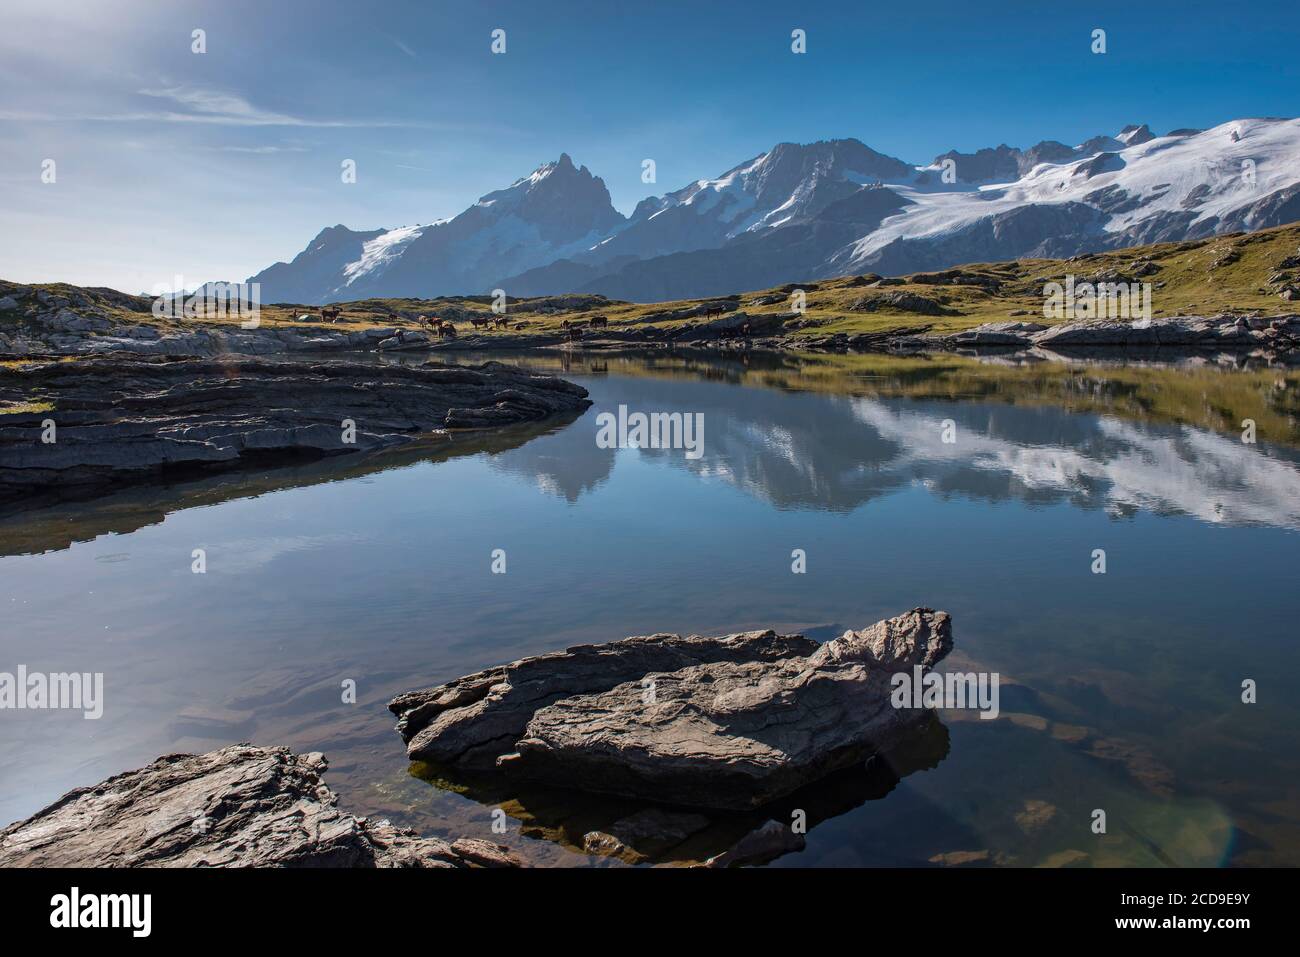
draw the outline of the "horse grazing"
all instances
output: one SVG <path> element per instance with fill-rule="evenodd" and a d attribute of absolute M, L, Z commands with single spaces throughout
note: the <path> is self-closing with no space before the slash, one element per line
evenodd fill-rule
<path fill-rule="evenodd" d="M 590 325 L 592 328 L 603 327 L 608 327 L 608 317 L 601 315 L 590 318 Z"/>
<path fill-rule="evenodd" d="M 573 342 L 581 340 L 583 336 L 583 330 L 578 327 L 574 326 L 567 329 L 568 341 Z"/>
<path fill-rule="evenodd" d="M 457 334 L 454 324 L 448 321 L 442 321 L 437 324 L 437 331 L 441 338 L 456 338 Z"/>
<path fill-rule="evenodd" d="M 510 326 L 509 319 L 502 317 L 493 320 L 492 321 L 496 328 L 505 329 L 509 330 Z"/>
<path fill-rule="evenodd" d="M 491 320 L 479 317 L 473 317 L 469 320 L 473 328 L 477 329 L 480 328 L 487 328 L 491 325 Z"/>

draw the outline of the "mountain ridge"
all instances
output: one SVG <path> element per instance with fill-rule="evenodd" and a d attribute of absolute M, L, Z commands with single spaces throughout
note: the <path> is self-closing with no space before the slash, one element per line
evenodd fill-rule
<path fill-rule="evenodd" d="M 262 284 L 264 301 L 328 302 L 379 296 L 430 296 L 506 290 L 511 295 L 595 293 L 639 301 L 690 298 L 785 282 L 870 271 L 891 275 L 976 261 L 1032 256 L 1061 257 L 1144 243 L 1193 239 L 1225 232 L 1264 228 L 1300 219 L 1300 119 L 1237 119 L 1206 130 L 1182 129 L 1157 137 L 1146 124 L 1128 124 L 1114 136 L 1095 136 L 1074 147 L 1046 139 L 1024 150 L 1004 144 L 970 153 L 950 151 L 921 166 L 876 151 L 854 137 L 780 144 L 720 174 L 640 201 L 628 217 L 614 208 L 604 181 L 564 153 L 501 190 L 492 191 L 451 219 L 390 230 L 352 231 L 341 225 L 323 229 L 291 263 L 277 263 L 249 278 Z"/>

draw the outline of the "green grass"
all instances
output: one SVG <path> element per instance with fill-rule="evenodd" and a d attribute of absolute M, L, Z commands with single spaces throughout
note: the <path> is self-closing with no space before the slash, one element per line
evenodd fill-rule
<path fill-rule="evenodd" d="M 843 277 L 807 284 L 805 318 L 813 323 L 794 335 L 813 338 L 836 333 L 877 333 L 906 327 L 929 326 L 932 333 L 949 333 L 1010 317 L 1053 324 L 1043 317 L 1043 284 L 1073 274 L 1078 282 L 1111 269 L 1128 275 L 1137 260 L 1153 261 L 1159 272 L 1133 280 L 1152 283 L 1152 309 L 1155 317 L 1251 312 L 1270 314 L 1294 313 L 1300 305 L 1281 300 L 1268 282 L 1281 261 L 1300 252 L 1300 223 L 1247 234 L 1235 234 L 1194 241 L 1142 246 L 1062 260 L 1030 259 L 959 266 L 962 272 L 997 280 L 999 287 L 995 293 L 973 285 L 944 285 L 914 281 L 919 274 L 910 274 L 901 285 L 876 289 L 863 286 L 857 277 Z M 370 299 L 340 304 L 344 315 L 336 324 L 298 322 L 302 313 L 318 313 L 320 307 L 277 304 L 262 305 L 261 323 L 264 328 L 293 328 L 303 331 L 348 331 L 376 326 L 419 329 L 419 317 L 444 315 L 450 310 L 490 315 L 488 296 Z M 565 319 L 581 319 L 597 313 L 608 316 L 612 328 L 643 326 L 653 314 L 692 306 L 710 299 L 643 304 L 609 301 L 584 312 L 537 313 L 519 310 L 520 302 L 544 304 L 549 297 L 509 301 L 508 318 L 528 323 L 525 333 L 556 332 Z M 53 295 L 86 294 L 110 320 L 126 324 L 146 324 L 166 332 L 195 327 L 196 320 L 155 318 L 150 310 L 151 299 L 58 284 L 32 286 Z M 892 307 L 869 313 L 850 308 L 859 299 L 900 291 L 918 294 L 940 302 L 952 315 L 928 316 Z M 790 301 L 778 288 L 740 292 L 740 309 L 751 314 L 790 314 Z M 16 312 L 0 313 L 0 332 L 14 332 L 23 323 Z M 203 326 L 236 328 L 242 320 L 235 317 L 202 320 Z M 755 306 L 754 299 L 779 295 L 779 302 Z M 0 297 L 19 287 L 0 280 Z M 1292 284 L 1300 285 L 1300 269 L 1289 269 Z M 654 323 L 666 329 L 690 320 Z M 468 321 L 456 322 L 463 333 L 471 330 Z"/>

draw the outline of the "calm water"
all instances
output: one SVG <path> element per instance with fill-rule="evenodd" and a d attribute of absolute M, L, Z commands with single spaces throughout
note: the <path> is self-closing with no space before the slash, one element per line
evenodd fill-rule
<path fill-rule="evenodd" d="M 567 364 L 563 373 L 589 388 L 596 406 L 575 422 L 456 446 L 132 491 L 0 517 L 0 670 L 104 671 L 107 703 L 101 721 L 55 712 L 0 712 L 0 823 L 29 815 L 64 792 L 174 751 L 200 751 L 243 740 L 326 752 L 342 806 L 438 834 L 503 839 L 540 864 L 593 865 L 579 849 L 583 831 L 628 813 L 629 807 L 567 793 L 507 794 L 484 782 L 424 780 L 412 774 L 384 704 L 394 694 L 528 654 L 659 630 L 709 634 L 771 626 L 824 639 L 922 604 L 952 613 L 956 648 L 946 667 L 1000 672 L 1002 717 L 993 722 L 950 711 L 915 748 L 797 796 L 809 815 L 808 848 L 776 866 L 918 864 L 951 852 L 981 852 L 994 864 L 1300 864 L 1300 654 L 1295 631 L 1300 485 L 1296 379 L 1275 372 L 830 358 L 749 365 L 611 358 Z M 695 462 L 674 451 L 602 450 L 595 445 L 596 413 L 618 407 L 704 413 L 704 456 Z M 673 859 L 717 851 L 749 822 L 720 817 Z M 509 834 L 491 834 L 491 809 L 507 809 Z M 1258 444 L 1240 442 L 1240 419 L 1257 420 Z M 807 574 L 791 574 L 791 549 L 807 551 Z M 191 574 L 192 549 L 207 550 L 207 574 Z M 1258 681 L 1258 704 L 1241 703 L 1241 682 Z M 490 574 L 492 550 L 506 550 L 507 574 Z M 1108 834 L 1089 830 L 1095 808 L 1107 810 Z M 358 703 L 341 703 L 343 680 L 357 681 Z M 1096 548 L 1106 549 L 1107 574 L 1090 572 Z M 944 420 L 955 423 L 957 442 L 941 441 Z M 557 359 L 528 361 L 562 372 Z"/>

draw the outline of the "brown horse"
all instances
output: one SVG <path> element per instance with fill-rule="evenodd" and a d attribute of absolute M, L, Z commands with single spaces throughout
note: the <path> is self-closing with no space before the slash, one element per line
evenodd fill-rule
<path fill-rule="evenodd" d="M 437 330 L 440 336 L 444 338 L 456 338 L 457 334 L 454 324 L 448 321 L 443 321 L 437 324 Z"/>
<path fill-rule="evenodd" d="M 583 336 L 583 330 L 580 328 L 575 326 L 567 329 L 568 341 L 573 342 L 581 340 Z"/>
<path fill-rule="evenodd" d="M 337 307 L 332 308 L 322 307 L 320 313 L 322 320 L 332 323 L 337 321 L 341 314 L 341 309 Z"/>
<path fill-rule="evenodd" d="M 716 303 L 708 303 L 703 306 L 702 314 L 705 318 L 714 315 L 720 316 L 726 313 L 726 309 L 724 305 Z"/>
<path fill-rule="evenodd" d="M 607 317 L 602 315 L 591 317 L 590 324 L 591 328 L 603 327 L 607 327 L 609 322 Z"/>
<path fill-rule="evenodd" d="M 492 320 L 496 328 L 509 330 L 510 326 L 509 319 L 502 317 Z"/>
<path fill-rule="evenodd" d="M 482 328 L 487 328 L 490 326 L 491 320 L 485 318 L 473 317 L 469 320 L 473 328 L 477 329 Z"/>

